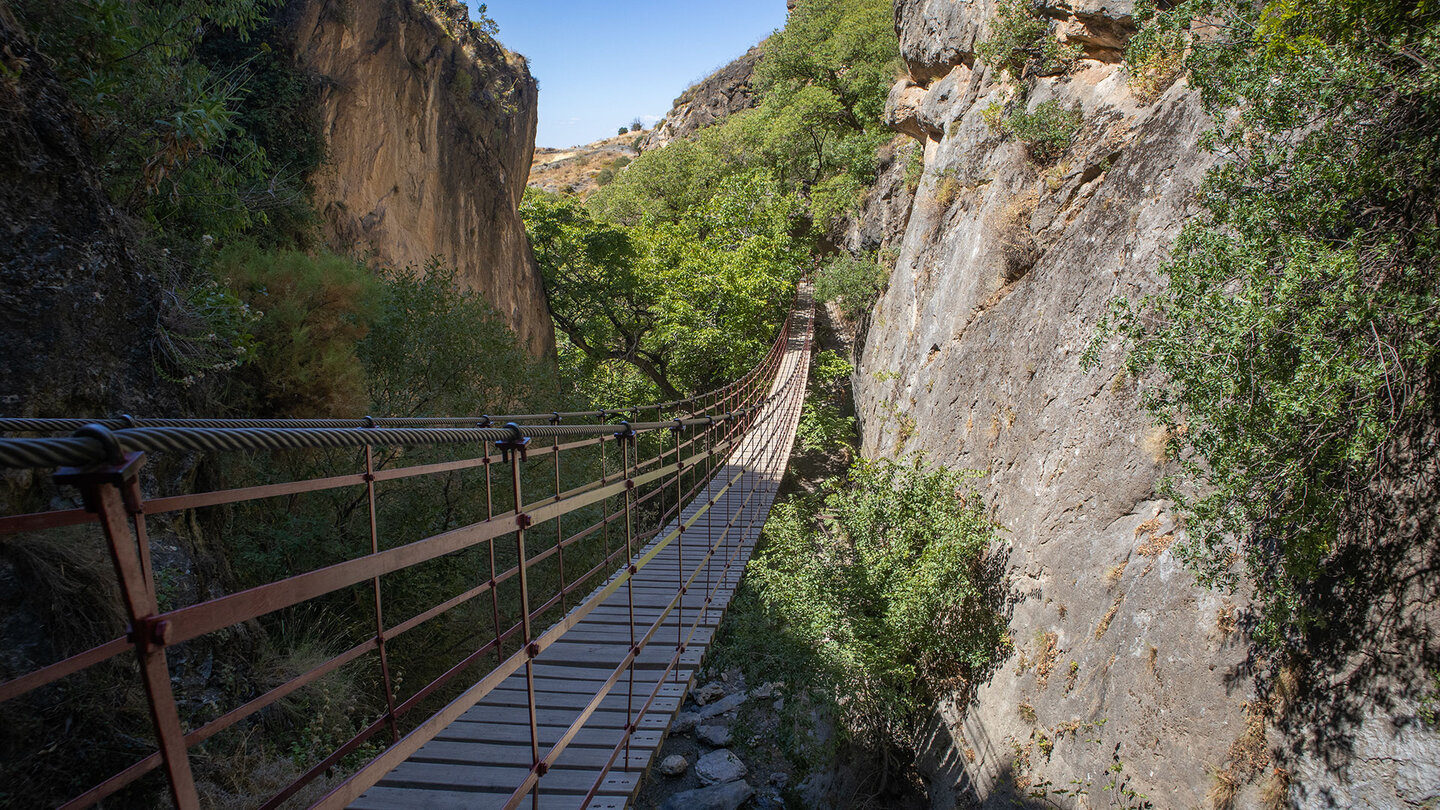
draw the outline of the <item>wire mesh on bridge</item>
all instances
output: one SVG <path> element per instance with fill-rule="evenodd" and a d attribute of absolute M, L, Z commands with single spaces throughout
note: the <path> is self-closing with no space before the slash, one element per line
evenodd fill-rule
<path fill-rule="evenodd" d="M 105 538 L 130 626 L 125 635 L 0 683 L 0 703 L 48 694 L 66 679 L 134 650 L 153 726 L 156 749 L 61 806 L 89 807 L 163 769 L 175 807 L 201 806 L 191 766 L 194 749 L 227 730 L 242 728 L 288 697 L 343 668 L 373 662 L 383 694 L 383 712 L 259 806 L 279 808 L 384 739 L 384 749 L 312 804 L 327 808 L 623 807 L 633 794 L 727 605 L 765 519 L 789 453 L 804 396 L 812 326 L 807 288 L 765 359 L 743 378 L 714 392 L 642 409 L 443 419 L 281 420 L 0 420 L 0 432 L 78 433 L 72 437 L 0 439 L 0 467 L 65 467 L 55 477 L 80 489 L 86 508 L 0 517 L 0 544 L 17 535 L 97 523 Z M 146 518 L 346 488 L 361 491 L 369 519 L 368 549 L 344 561 L 162 612 Z M 371 593 L 374 632 L 349 648 L 203 722 L 185 728 L 172 684 L 167 649 L 356 587 Z M 354 448 L 363 453 L 363 472 L 216 491 L 143 498 L 137 473 L 147 453 L 273 452 L 317 448 Z M 460 472 L 484 473 L 486 519 L 398 545 L 385 542 L 376 516 L 378 495 L 388 484 Z M 490 611 L 493 634 L 430 682 L 408 690 L 395 684 L 395 640 L 460 609 Z M 399 621 L 386 614 L 381 582 L 387 577 L 477 549 L 490 560 L 488 571 L 471 587 Z M 482 454 L 404 468 L 377 463 L 376 448 L 431 445 L 480 446 Z M 561 491 L 565 456 L 598 452 L 601 477 Z M 530 580 L 542 564 L 559 570 L 552 588 L 542 589 Z M 518 618 L 502 610 L 500 592 L 518 588 Z M 534 494 L 537 467 L 553 471 L 551 491 Z M 593 514 L 599 519 L 567 535 L 565 518 Z M 567 571 L 566 555 L 594 564 Z M 477 681 L 474 674 L 487 660 L 496 664 Z"/>

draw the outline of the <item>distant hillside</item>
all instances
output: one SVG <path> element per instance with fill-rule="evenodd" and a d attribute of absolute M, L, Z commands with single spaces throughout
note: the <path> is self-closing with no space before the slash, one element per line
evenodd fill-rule
<path fill-rule="evenodd" d="M 587 197 L 603 184 L 599 176 L 608 168 L 612 172 L 618 171 L 640 154 L 637 145 L 649 135 L 650 131 L 640 130 L 569 149 L 536 147 L 532 162 L 528 185 L 556 193 L 570 193 Z"/>

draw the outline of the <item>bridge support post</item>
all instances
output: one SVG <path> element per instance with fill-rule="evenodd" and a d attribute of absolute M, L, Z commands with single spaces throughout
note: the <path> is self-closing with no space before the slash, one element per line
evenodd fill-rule
<path fill-rule="evenodd" d="M 87 510 L 97 515 L 108 546 L 130 622 L 129 638 L 135 645 L 150 712 L 174 805 L 179 810 L 199 810 L 199 801 L 188 756 L 188 751 L 172 687 L 165 650 L 170 632 L 168 622 L 161 620 L 147 541 L 143 533 L 143 503 L 137 477 L 144 460 L 143 453 L 121 453 L 118 443 L 112 444 L 111 464 L 85 468 L 61 468 L 53 480 L 79 488 Z M 135 520 L 136 531 L 132 533 L 130 520 Z M 110 436 L 107 445 L 116 441 Z"/>

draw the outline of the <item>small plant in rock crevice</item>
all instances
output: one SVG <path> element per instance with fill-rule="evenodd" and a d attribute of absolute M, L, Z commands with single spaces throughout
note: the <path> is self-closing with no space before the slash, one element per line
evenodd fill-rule
<path fill-rule="evenodd" d="M 1073 143 L 1083 120 L 1080 110 L 1066 107 L 1054 99 L 1037 104 L 1033 110 L 1017 109 L 1006 117 L 1002 123 L 1003 130 L 1024 143 L 1031 159 L 1040 164 L 1049 164 L 1059 158 Z"/>
<path fill-rule="evenodd" d="M 1052 75 L 1068 71 L 1084 51 L 1080 45 L 1063 43 L 1052 33 L 1052 21 L 1043 14 L 1044 5 L 1034 0 L 1001 0 L 992 23 L 991 35 L 976 46 L 976 55 L 980 60 L 1007 73 L 1017 81 L 1029 75 Z"/>

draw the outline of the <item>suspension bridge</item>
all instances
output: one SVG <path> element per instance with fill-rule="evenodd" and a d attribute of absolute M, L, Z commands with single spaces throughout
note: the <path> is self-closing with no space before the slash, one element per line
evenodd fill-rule
<path fill-rule="evenodd" d="M 79 490 L 83 507 L 0 517 L 0 540 L 78 526 L 96 526 L 111 560 L 129 627 L 120 637 L 0 682 L 0 705 L 53 693 L 57 683 L 131 655 L 149 714 L 154 750 L 63 803 L 66 809 L 94 806 L 159 771 L 177 809 L 202 806 L 193 766 L 197 748 L 218 735 L 254 724 L 282 701 L 348 666 L 367 666 L 377 674 L 384 706 L 350 737 L 256 806 L 402 810 L 410 808 L 622 808 L 628 806 L 683 700 L 760 534 L 790 453 L 805 393 L 813 328 L 809 287 L 803 284 L 789 318 L 761 364 L 728 386 L 681 401 L 630 409 L 460 418 L 287 420 L 120 419 L 0 419 L 0 446 L 0 468 L 54 470 L 55 484 Z M 162 611 L 148 523 L 239 504 L 281 504 L 302 493 L 354 491 L 368 514 L 368 545 L 342 562 Z M 176 696 L 169 649 L 357 588 L 373 606 L 373 633 L 281 684 L 258 690 L 204 723 L 187 717 Z M 143 492 L 140 471 L 148 455 L 348 451 L 362 459 L 358 472 L 203 492 Z M 386 487 L 461 472 L 484 484 L 485 519 L 397 545 L 384 537 L 376 506 Z M 427 684 L 399 687 L 398 639 L 462 611 L 489 613 L 491 634 Z M 464 552 L 490 563 L 472 587 L 397 621 L 384 610 L 386 579 Z M 454 458 L 405 467 L 380 463 L 378 449 L 449 446 Z M 600 475 L 577 486 L 562 484 L 568 458 L 598 462 Z M 509 593 L 517 609 L 502 609 L 502 593 Z"/>

